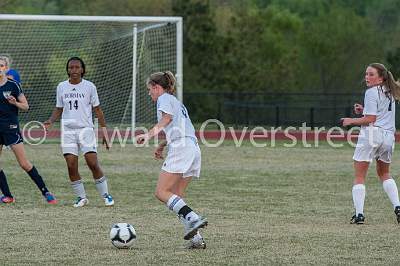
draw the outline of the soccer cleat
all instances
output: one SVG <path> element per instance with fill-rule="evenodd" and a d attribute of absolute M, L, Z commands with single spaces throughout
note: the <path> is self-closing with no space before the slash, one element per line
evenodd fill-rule
<path fill-rule="evenodd" d="M 0 201 L 3 203 L 8 204 L 16 202 L 14 201 L 16 200 L 12 197 L 4 196 L 4 195 L 0 197 Z"/>
<path fill-rule="evenodd" d="M 397 218 L 397 221 L 400 225 L 400 206 L 396 206 L 394 212 Z"/>
<path fill-rule="evenodd" d="M 191 239 L 190 238 L 188 245 L 187 244 L 187 249 L 206 249 L 206 244 L 203 238 L 201 237 L 196 239 L 195 237 Z"/>
<path fill-rule="evenodd" d="M 353 217 L 351 219 L 350 223 L 353 224 L 364 224 L 365 218 L 363 214 L 359 213 L 358 215 L 353 215 Z"/>
<path fill-rule="evenodd" d="M 58 202 L 54 195 L 52 193 L 48 192 L 46 192 L 44 196 L 47 202 L 47 203 L 52 204 L 57 204 Z"/>
<path fill-rule="evenodd" d="M 187 222 L 186 226 L 185 231 L 184 239 L 187 240 L 191 239 L 195 235 L 196 235 L 198 229 L 202 228 L 206 226 L 207 226 L 208 222 L 206 219 L 199 216 L 199 218 L 195 220 Z"/>
<path fill-rule="evenodd" d="M 105 206 L 112 206 L 114 205 L 114 201 L 112 196 L 110 194 L 106 194 L 104 197 Z"/>
<path fill-rule="evenodd" d="M 74 207 L 82 207 L 88 204 L 88 202 L 89 202 L 87 198 L 84 198 L 78 197 L 76 201 L 73 206 Z"/>

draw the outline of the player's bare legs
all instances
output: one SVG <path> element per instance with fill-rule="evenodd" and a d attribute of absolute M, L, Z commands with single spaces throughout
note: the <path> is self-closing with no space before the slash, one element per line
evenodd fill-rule
<path fill-rule="evenodd" d="M 96 152 L 88 152 L 84 154 L 84 156 L 85 160 L 88 167 L 91 171 L 94 179 L 95 180 L 96 188 L 98 192 L 103 199 L 106 206 L 112 206 L 114 205 L 114 201 L 112 197 L 109 193 L 108 188 L 107 179 L 102 170 L 99 164 Z"/>
<path fill-rule="evenodd" d="M 163 203 L 167 203 L 168 199 L 170 199 L 173 194 L 174 196 L 173 189 L 178 184 L 180 179 L 182 179 L 182 174 L 170 173 L 163 171 L 159 174 L 159 177 L 155 193 L 156 198 L 163 202 Z"/>
<path fill-rule="evenodd" d="M 377 174 L 381 181 L 382 182 L 383 182 L 388 179 L 391 178 L 390 175 L 390 164 L 388 163 L 382 162 L 384 161 L 377 160 L 376 163 L 376 170 Z"/>
<path fill-rule="evenodd" d="M 368 171 L 369 166 L 369 162 L 359 161 L 354 161 L 354 166 L 355 174 L 354 185 L 360 184 L 364 184 L 365 182 L 365 178 Z"/>
<path fill-rule="evenodd" d="M 74 181 L 82 180 L 78 171 L 78 156 L 71 154 L 65 154 L 64 157 L 66 161 L 68 170 L 69 177 L 71 182 L 76 182 Z"/>
<path fill-rule="evenodd" d="M 184 178 L 180 178 L 177 183 L 176 182 L 172 189 L 172 193 L 177 195 L 183 198 L 185 193 L 186 189 L 191 181 L 192 179 L 192 177 L 188 177 Z"/>
<path fill-rule="evenodd" d="M 93 152 L 87 152 L 89 153 L 85 153 L 84 157 L 87 165 L 91 171 L 94 179 L 96 180 L 104 176 L 102 169 L 100 167 L 97 157 L 97 153 Z"/>
<path fill-rule="evenodd" d="M 50 193 L 47 188 L 42 177 L 40 175 L 36 168 L 30 162 L 27 158 L 26 155 L 23 143 L 22 142 L 20 143 L 11 145 L 10 147 L 14 154 L 21 168 L 27 172 L 27 173 L 38 187 L 42 194 L 46 199 L 48 203 L 52 204 L 56 204 L 57 202 L 53 194 Z"/>
<path fill-rule="evenodd" d="M 390 164 L 379 160 L 377 160 L 376 163 L 376 167 L 377 173 L 382 183 L 383 188 L 390 200 L 393 206 L 393 208 L 397 218 L 397 220 L 400 224 L 400 204 L 399 200 L 398 189 L 395 181 L 390 175 Z"/>
<path fill-rule="evenodd" d="M 26 156 L 25 150 L 23 144 L 24 143 L 19 143 L 10 146 L 21 168 L 27 172 L 31 170 L 33 166 L 28 160 Z"/>

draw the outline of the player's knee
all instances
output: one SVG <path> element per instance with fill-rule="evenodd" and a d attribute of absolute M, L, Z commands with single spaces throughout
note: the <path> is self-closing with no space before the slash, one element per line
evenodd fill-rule
<path fill-rule="evenodd" d="M 78 174 L 78 169 L 77 164 L 70 164 L 66 167 L 68 168 L 68 172 L 70 176 L 77 176 Z"/>
<path fill-rule="evenodd" d="M 365 178 L 363 177 L 356 177 L 354 181 L 354 185 L 360 184 L 364 184 L 365 182 Z"/>
<path fill-rule="evenodd" d="M 387 180 L 391 178 L 389 174 L 387 173 L 379 175 L 379 178 L 381 182 L 385 182 L 383 181 Z"/>
<path fill-rule="evenodd" d="M 101 170 L 98 163 L 96 162 L 87 162 L 87 165 L 89 169 L 93 172 L 97 172 Z"/>
<path fill-rule="evenodd" d="M 25 171 L 27 172 L 31 170 L 32 168 L 32 164 L 31 164 L 27 161 L 23 162 L 19 162 L 20 167 Z"/>
<path fill-rule="evenodd" d="M 165 189 L 160 188 L 156 188 L 155 193 L 154 191 L 154 196 L 159 200 L 163 202 L 167 201 L 165 199 L 165 195 L 167 191 L 163 190 Z"/>
<path fill-rule="evenodd" d="M 175 190 L 174 188 L 171 192 L 176 195 L 182 198 L 184 197 L 184 193 L 183 189 L 177 188 Z"/>

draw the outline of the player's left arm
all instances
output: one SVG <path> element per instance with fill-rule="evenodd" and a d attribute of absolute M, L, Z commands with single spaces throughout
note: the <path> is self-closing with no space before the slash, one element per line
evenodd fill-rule
<path fill-rule="evenodd" d="M 162 117 L 160 120 L 148 133 L 137 136 L 137 142 L 138 144 L 142 144 L 160 133 L 163 129 L 171 123 L 173 119 L 173 115 L 162 112 Z"/>
<path fill-rule="evenodd" d="M 102 130 L 103 138 L 103 143 L 108 151 L 110 147 L 106 123 L 104 114 L 100 106 L 100 105 L 93 107 L 95 113 L 99 123 Z"/>
<path fill-rule="evenodd" d="M 29 109 L 29 105 L 25 96 L 21 92 L 17 98 L 17 99 L 13 96 L 11 95 L 7 97 L 8 102 L 13 105 L 14 105 L 19 109 L 25 111 L 27 111 Z"/>

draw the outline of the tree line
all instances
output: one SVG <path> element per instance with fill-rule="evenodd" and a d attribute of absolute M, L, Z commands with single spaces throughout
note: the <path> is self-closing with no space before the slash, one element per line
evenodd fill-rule
<path fill-rule="evenodd" d="M 310 92 L 329 93 L 362 91 L 365 66 L 372 62 L 382 62 L 390 68 L 397 78 L 400 74 L 400 43 L 399 24 L 400 1 L 396 0 L 249 0 L 133 0 L 121 1 L 99 0 L 94 1 L 86 0 L 3 0 L 0 4 L 1 13 L 80 15 L 182 16 L 184 20 L 184 87 L 186 92 L 216 91 L 233 92 Z"/>

